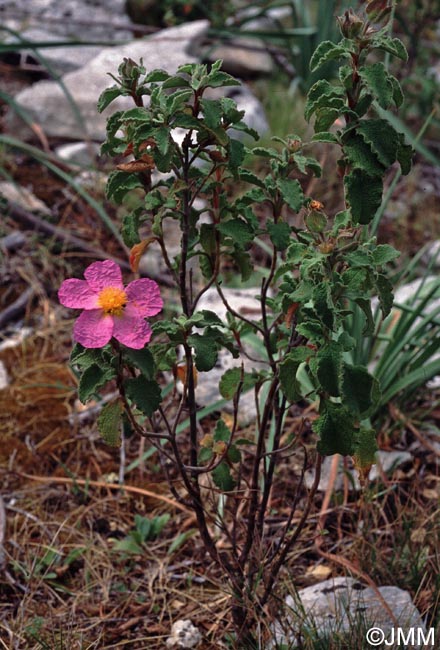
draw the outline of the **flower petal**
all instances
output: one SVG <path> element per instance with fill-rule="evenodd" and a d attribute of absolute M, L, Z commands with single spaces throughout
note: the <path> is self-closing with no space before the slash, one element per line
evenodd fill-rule
<path fill-rule="evenodd" d="M 145 317 L 154 316 L 162 310 L 163 306 L 163 301 L 160 295 L 160 290 L 158 284 L 153 280 L 146 278 L 143 278 L 133 281 L 126 286 L 126 293 L 128 300 L 127 309 L 129 314 L 135 313 L 140 317 Z"/>
<path fill-rule="evenodd" d="M 98 294 L 92 291 L 86 281 L 77 279 L 67 279 L 62 284 L 58 293 L 59 302 L 66 307 L 81 309 L 96 309 L 98 305 Z"/>
<path fill-rule="evenodd" d="M 135 349 L 142 349 L 150 340 L 152 332 L 150 325 L 144 320 L 135 315 L 128 315 L 126 311 L 121 317 L 114 317 L 114 326 L 113 335 L 119 342 L 128 347 Z"/>
<path fill-rule="evenodd" d="M 113 317 L 104 315 L 102 310 L 96 308 L 95 310 L 85 311 L 81 314 L 75 323 L 73 330 L 73 337 L 75 341 L 87 348 L 99 348 L 103 347 L 109 342 L 112 337 L 114 328 L 113 323 Z"/>
<path fill-rule="evenodd" d="M 122 273 L 120 267 L 114 262 L 110 260 L 103 261 L 99 261 L 92 264 L 85 270 L 84 275 L 91 289 L 99 293 L 103 289 L 109 286 L 123 289 Z"/>

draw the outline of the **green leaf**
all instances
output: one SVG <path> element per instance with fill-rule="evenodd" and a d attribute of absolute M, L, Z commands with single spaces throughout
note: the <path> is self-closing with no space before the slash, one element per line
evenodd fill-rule
<path fill-rule="evenodd" d="M 108 445 L 117 447 L 120 446 L 121 440 L 121 419 L 123 408 L 120 399 L 105 405 L 102 410 L 97 420 L 98 429 L 103 439 Z"/>
<path fill-rule="evenodd" d="M 321 400 L 319 417 L 313 423 L 312 428 L 320 437 L 317 446 L 319 453 L 323 455 L 332 455 L 336 453 L 343 455 L 351 455 L 353 451 L 353 443 L 355 431 L 355 427 L 352 414 L 341 404 L 337 404 L 327 400 Z"/>
<path fill-rule="evenodd" d="M 389 279 L 385 276 L 379 273 L 376 279 L 376 285 L 378 293 L 379 300 L 382 312 L 384 318 L 389 314 L 392 308 L 394 299 L 393 290 L 393 286 Z"/>
<path fill-rule="evenodd" d="M 208 87 L 214 88 L 228 86 L 241 86 L 240 82 L 230 75 L 222 71 L 214 71 L 209 74 L 206 81 L 204 85 Z"/>
<path fill-rule="evenodd" d="M 293 211 L 298 212 L 302 207 L 304 200 L 304 195 L 300 184 L 297 179 L 282 178 L 278 178 L 276 183 L 284 201 Z"/>
<path fill-rule="evenodd" d="M 240 168 L 238 173 L 240 180 L 244 181 L 253 185 L 256 185 L 261 188 L 265 187 L 263 180 L 256 175 L 252 172 L 244 168 Z"/>
<path fill-rule="evenodd" d="M 327 130 L 335 121 L 339 116 L 340 111 L 339 108 L 329 107 L 324 106 L 317 109 L 315 113 L 316 115 L 316 119 L 314 129 L 317 132 L 322 132 Z"/>
<path fill-rule="evenodd" d="M 361 298 L 355 298 L 355 302 L 356 302 L 363 312 L 365 316 L 365 324 L 362 333 L 365 336 L 372 336 L 375 328 L 375 324 L 372 312 L 370 300 L 365 299 Z"/>
<path fill-rule="evenodd" d="M 226 237 L 232 240 L 235 247 L 246 248 L 253 240 L 254 236 L 254 232 L 250 225 L 245 221 L 238 218 L 233 218 L 218 224 L 217 229 Z"/>
<path fill-rule="evenodd" d="M 342 349 L 340 345 L 334 341 L 330 341 L 319 350 L 316 357 L 317 367 L 317 378 L 323 388 L 329 395 L 337 397 L 340 393 L 340 383 L 342 372 Z"/>
<path fill-rule="evenodd" d="M 285 250 L 288 246 L 291 240 L 291 228 L 289 224 L 285 222 L 271 223 L 269 222 L 267 225 L 267 229 L 271 240 L 274 246 L 280 251 Z"/>
<path fill-rule="evenodd" d="M 377 156 L 382 165 L 386 168 L 390 167 L 396 160 L 399 143 L 399 136 L 392 126 L 386 120 L 380 119 L 362 120 L 358 127 L 358 132 L 371 147 L 372 150 Z"/>
<path fill-rule="evenodd" d="M 362 469 L 367 469 L 376 462 L 375 455 L 378 449 L 376 437 L 376 432 L 372 429 L 362 427 L 356 432 L 353 453 L 354 459 L 356 467 Z"/>
<path fill-rule="evenodd" d="M 138 377 L 125 380 L 124 385 L 126 394 L 132 402 L 134 402 L 141 412 L 148 417 L 151 417 L 158 408 L 162 400 L 161 391 L 159 385 L 154 381 L 147 380 L 143 375 L 139 375 Z"/>
<path fill-rule="evenodd" d="M 374 177 L 360 169 L 353 169 L 344 179 L 347 201 L 350 206 L 354 221 L 361 224 L 367 224 L 371 222 L 378 208 L 380 207 L 382 199 L 382 181 L 380 177 Z"/>
<path fill-rule="evenodd" d="M 330 143 L 339 144 L 339 138 L 334 134 L 330 132 L 326 131 L 322 131 L 314 134 L 313 138 L 312 136 L 312 141 L 327 143 Z"/>
<path fill-rule="evenodd" d="M 143 183 L 141 177 L 137 174 L 117 170 L 112 172 L 109 176 L 106 187 L 106 193 L 108 198 L 115 201 L 116 203 L 121 204 L 123 199 L 128 192 L 139 187 L 143 187 Z"/>
<path fill-rule="evenodd" d="M 124 215 L 122 219 L 121 232 L 123 239 L 125 245 L 131 248 L 136 244 L 140 242 L 139 231 L 140 226 L 138 212 L 134 210 L 134 212 Z"/>
<path fill-rule="evenodd" d="M 410 172 L 412 163 L 412 158 L 414 154 L 414 151 L 412 147 L 404 142 L 404 135 L 399 133 L 399 144 L 397 154 L 397 159 L 401 167 L 402 173 L 404 176 Z"/>
<path fill-rule="evenodd" d="M 320 108 L 324 108 L 340 109 L 345 105 L 345 101 L 343 97 L 343 89 L 334 87 L 327 81 L 321 79 L 312 86 L 308 93 L 304 113 L 306 119 L 308 122 L 315 111 Z"/>
<path fill-rule="evenodd" d="M 154 69 L 145 76 L 143 83 L 149 83 L 164 82 L 168 81 L 172 79 L 176 79 L 183 83 L 183 84 L 188 85 L 187 80 L 181 77 L 170 77 L 169 73 L 163 69 Z M 161 86 L 164 87 L 164 84 Z"/>
<path fill-rule="evenodd" d="M 314 287 L 312 293 L 312 297 L 314 305 L 314 311 L 323 324 L 331 330 L 333 330 L 335 313 L 329 285 L 326 283 L 321 283 Z"/>
<path fill-rule="evenodd" d="M 122 87 L 118 85 L 114 85 L 104 90 L 99 97 L 97 105 L 97 109 L 99 113 L 103 112 L 107 106 L 119 96 L 127 94 Z"/>
<path fill-rule="evenodd" d="M 219 391 L 222 397 L 229 400 L 233 398 L 237 391 L 242 380 L 242 392 L 245 392 L 254 386 L 258 380 L 258 376 L 248 373 L 243 373 L 241 367 L 235 367 L 227 370 L 225 372 L 222 376 L 219 383 Z"/>
<path fill-rule="evenodd" d="M 375 96 L 380 106 L 385 109 L 389 108 L 389 107 L 393 101 L 394 87 L 390 77 L 385 66 L 382 62 L 379 62 L 359 67 L 359 75 L 367 86 L 369 91 Z"/>
<path fill-rule="evenodd" d="M 188 344 L 195 349 L 195 364 L 198 371 L 203 372 L 211 370 L 216 364 L 218 356 L 218 344 L 214 337 L 206 334 L 193 334 L 188 337 Z"/>
<path fill-rule="evenodd" d="M 349 138 L 344 145 L 344 153 L 350 165 L 351 169 L 359 169 L 371 176 L 376 176 L 383 177 L 385 170 L 384 166 L 380 162 L 377 156 L 372 150 L 371 146 L 366 142 L 360 134 L 355 133 L 351 133 Z"/>
<path fill-rule="evenodd" d="M 227 146 L 228 155 L 229 159 L 229 163 L 231 170 L 235 173 L 239 167 L 242 163 L 245 155 L 245 149 L 244 145 L 241 141 L 234 139 L 230 139 Z"/>
<path fill-rule="evenodd" d="M 230 254 L 236 264 L 239 270 L 242 282 L 246 282 L 252 275 L 254 269 L 252 259 L 249 253 L 240 249 L 236 249 Z"/>
<path fill-rule="evenodd" d="M 394 260 L 400 256 L 400 252 L 396 250 L 393 246 L 386 244 L 382 244 L 375 247 L 372 252 L 373 260 L 374 264 L 378 266 L 386 264 Z"/>
<path fill-rule="evenodd" d="M 128 361 L 130 365 L 134 366 L 140 370 L 143 375 L 147 380 L 151 380 L 154 378 L 155 368 L 154 360 L 150 350 L 146 348 L 140 350 L 124 347 L 123 348 L 123 355 L 124 361 Z"/>
<path fill-rule="evenodd" d="M 328 41 L 322 41 L 315 50 L 309 63 L 311 72 L 315 72 L 320 67 L 327 62 L 331 60 L 338 59 L 349 56 L 349 52 L 343 47 L 327 40 Z"/>
<path fill-rule="evenodd" d="M 343 404 L 357 417 L 367 417 L 371 408 L 374 407 L 380 394 L 377 380 L 362 366 L 352 366 L 344 363 L 342 383 L 341 387 L 342 399 Z"/>
<path fill-rule="evenodd" d="M 279 376 L 281 387 L 286 398 L 293 403 L 302 399 L 301 386 L 296 376 L 299 367 L 302 363 L 307 361 L 313 355 L 313 351 L 305 346 L 301 346 L 290 351 L 287 357 L 279 366 Z"/>
<path fill-rule="evenodd" d="M 219 419 L 216 424 L 214 435 L 214 441 L 217 442 L 219 441 L 228 442 L 231 436 L 231 432 L 226 424 L 223 419 Z"/>
<path fill-rule="evenodd" d="M 81 376 L 79 383 L 78 392 L 79 399 L 84 404 L 101 388 L 109 381 L 114 378 L 116 374 L 114 369 L 107 365 L 98 365 L 94 363 L 85 369 Z"/>
<path fill-rule="evenodd" d="M 204 120 L 206 125 L 210 128 L 215 129 L 221 125 L 222 112 L 223 114 L 222 107 L 220 101 L 216 100 L 211 100 L 202 98 L 200 102 L 204 116 Z"/>
<path fill-rule="evenodd" d="M 80 344 L 76 342 L 71 352 L 69 361 L 72 366 L 78 366 L 83 369 L 85 369 L 94 364 L 100 365 L 103 362 L 102 349 L 88 348 L 84 347 Z"/>
<path fill-rule="evenodd" d="M 215 484 L 221 491 L 226 492 L 233 490 L 236 484 L 236 483 L 232 477 L 229 466 L 226 461 L 222 461 L 212 472 L 212 477 Z"/>
<path fill-rule="evenodd" d="M 397 38 L 392 38 L 383 34 L 379 34 L 370 41 L 372 47 L 388 52 L 394 56 L 406 62 L 408 59 L 408 53 L 405 46 L 401 40 Z"/>

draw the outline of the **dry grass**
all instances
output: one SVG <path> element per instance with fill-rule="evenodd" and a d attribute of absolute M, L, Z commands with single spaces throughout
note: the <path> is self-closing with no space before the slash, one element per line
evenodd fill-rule
<path fill-rule="evenodd" d="M 123 491 L 116 483 L 121 461 L 119 452 L 102 444 L 93 418 L 79 417 L 75 377 L 66 364 L 70 349 L 71 323 L 56 302 L 56 288 L 75 266 L 84 268 L 89 261 L 33 238 L 20 252 L 1 261 L 12 281 L 0 287 L 0 306 L 31 285 L 35 291 L 24 319 L 33 327 L 33 334 L 17 346 L 0 352 L 11 382 L 0 394 L 0 481 L 6 516 L 3 569 L 0 575 L 0 649 L 14 650 L 163 649 L 173 621 L 190 618 L 203 634 L 202 650 L 226 648 L 230 624 L 229 599 L 224 580 L 205 553 L 195 530 L 194 515 L 176 505 L 168 490 L 155 455 L 128 474 Z M 326 577 L 348 572 L 368 575 L 379 585 L 392 584 L 409 590 L 429 626 L 438 625 L 440 589 L 439 527 L 440 472 L 438 455 L 419 443 L 417 433 L 427 422 L 440 428 L 440 412 L 437 395 L 428 394 L 408 406 L 411 427 L 390 415 L 384 422 L 380 445 L 385 449 L 403 441 L 405 448 L 415 443 L 413 464 L 374 485 L 361 496 L 350 493 L 329 495 L 329 505 L 321 513 L 322 497 L 318 497 L 306 529 L 281 573 L 279 595 Z M 172 516 L 159 537 L 144 544 L 140 555 L 117 552 L 113 546 L 133 529 L 135 513 L 149 518 L 168 512 Z M 281 468 L 272 502 L 274 517 L 282 516 L 286 496 L 296 489 L 292 464 Z M 131 438 L 126 443 L 126 465 L 139 458 L 143 450 L 138 440 Z M 102 243 L 106 236 L 86 219 L 80 223 L 81 232 L 93 229 L 93 238 Z M 186 540 L 171 553 L 170 546 L 183 534 Z M 206 433 L 214 422 L 209 419 L 201 423 Z M 324 544 L 315 544 L 325 528 Z M 305 439 L 304 443 L 313 447 L 314 441 Z M 17 226 L 7 221 L 6 230 Z"/>

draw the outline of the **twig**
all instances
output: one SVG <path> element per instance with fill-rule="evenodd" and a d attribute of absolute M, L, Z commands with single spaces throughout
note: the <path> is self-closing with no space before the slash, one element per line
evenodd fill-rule
<path fill-rule="evenodd" d="M 103 481 L 99 481 L 79 479 L 75 479 L 64 477 L 47 477 L 35 475 L 31 475 L 20 472 L 13 472 L 18 476 L 37 482 L 44 483 L 74 484 L 77 485 L 111 489 L 120 491 L 122 488 L 125 491 L 156 499 L 164 502 L 176 508 L 188 513 L 193 513 L 190 509 L 170 498 L 152 491 L 128 485 L 124 485 L 121 489 L 121 484 L 107 483 Z"/>
<path fill-rule="evenodd" d="M 2 311 L 0 313 L 0 329 L 4 327 L 5 325 L 19 316 L 25 311 L 28 304 L 30 300 L 34 297 L 35 293 L 33 287 L 28 287 L 16 300 Z"/>

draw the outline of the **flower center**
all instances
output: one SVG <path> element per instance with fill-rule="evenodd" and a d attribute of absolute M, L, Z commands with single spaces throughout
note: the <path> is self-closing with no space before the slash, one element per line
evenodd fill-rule
<path fill-rule="evenodd" d="M 124 308 L 127 302 L 127 297 L 124 290 L 116 287 L 107 287 L 102 289 L 98 297 L 98 304 L 103 310 L 106 315 L 121 316 Z"/>

